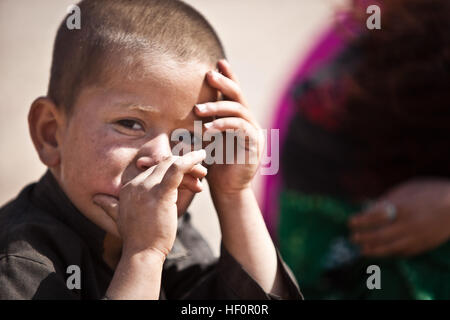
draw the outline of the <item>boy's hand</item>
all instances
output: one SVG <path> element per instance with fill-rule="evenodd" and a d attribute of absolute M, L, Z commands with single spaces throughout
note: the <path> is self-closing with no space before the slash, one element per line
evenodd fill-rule
<path fill-rule="evenodd" d="M 237 147 L 235 147 L 235 155 L 232 164 L 226 164 L 226 146 L 224 146 L 223 155 L 224 155 L 223 164 L 213 163 L 209 169 L 207 179 L 212 193 L 218 195 L 229 195 L 236 194 L 249 187 L 252 179 L 257 171 L 264 144 L 264 140 L 261 129 L 249 110 L 235 76 L 231 70 L 230 66 L 226 60 L 219 60 L 218 67 L 222 74 L 211 70 L 207 75 L 207 80 L 210 85 L 220 91 L 226 100 L 214 102 L 210 102 L 196 106 L 196 112 L 199 117 L 217 117 L 214 121 L 204 124 L 206 133 L 226 132 L 227 128 L 233 130 L 237 136 Z M 245 164 L 237 164 L 237 156 L 242 152 L 245 156 Z M 226 140 L 224 135 L 224 145 Z"/>
<path fill-rule="evenodd" d="M 204 149 L 188 153 L 181 157 L 170 157 L 140 174 L 123 186 L 119 196 L 120 200 L 104 195 L 97 195 L 94 200 L 115 222 L 117 229 L 114 233 L 123 239 L 123 253 L 132 255 L 137 253 L 155 251 L 165 258 L 172 248 L 176 236 L 177 224 L 177 203 L 178 188 L 187 188 L 194 192 L 199 192 L 203 189 L 199 179 L 204 177 L 208 171 L 200 164 L 206 157 Z"/>

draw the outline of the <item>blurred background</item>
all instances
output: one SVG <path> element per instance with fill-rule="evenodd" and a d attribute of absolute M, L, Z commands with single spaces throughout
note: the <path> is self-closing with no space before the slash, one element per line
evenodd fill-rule
<path fill-rule="evenodd" d="M 306 54 L 322 31 L 333 21 L 334 13 L 347 5 L 347 0 L 285 0 L 281 1 L 269 0 L 189 0 L 188 2 L 205 15 L 215 28 L 223 42 L 230 62 L 240 79 L 241 85 L 252 110 L 264 129 L 269 127 L 274 109 L 298 62 Z M 66 13 L 67 7 L 76 2 L 67 0 L 0 0 L 0 135 L 0 206 L 15 197 L 26 184 L 37 180 L 47 169 L 40 163 L 28 133 L 27 118 L 29 107 L 35 98 L 46 93 L 49 75 L 53 42 L 57 27 Z M 197 196 L 189 210 L 192 214 L 194 223 L 209 242 L 215 254 L 219 254 L 220 234 L 218 222 L 207 189 Z M 260 177 L 256 177 L 254 187 L 257 194 L 261 198 Z"/>

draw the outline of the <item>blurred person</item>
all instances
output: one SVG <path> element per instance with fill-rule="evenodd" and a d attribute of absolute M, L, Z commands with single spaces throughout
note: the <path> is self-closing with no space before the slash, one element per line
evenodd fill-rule
<path fill-rule="evenodd" d="M 295 74 L 280 104 L 273 127 L 280 128 L 281 148 L 281 175 L 266 178 L 264 213 L 271 232 L 278 237 L 283 255 L 300 282 L 305 299 L 450 299 L 450 23 L 450 2 L 446 0 L 391 0 L 378 2 L 381 8 L 381 30 L 367 30 L 366 25 L 368 1 L 354 1 L 353 6 L 323 37 Z M 381 290 L 369 290 L 367 280 L 371 274 L 367 268 L 372 265 L 378 266 L 381 273 Z"/>

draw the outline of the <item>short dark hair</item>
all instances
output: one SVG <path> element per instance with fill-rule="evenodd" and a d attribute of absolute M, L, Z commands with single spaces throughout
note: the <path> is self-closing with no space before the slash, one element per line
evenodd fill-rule
<path fill-rule="evenodd" d="M 78 95 L 83 87 L 104 80 L 113 73 L 128 72 L 138 69 L 141 55 L 146 54 L 167 56 L 177 61 L 184 62 L 192 60 L 214 64 L 219 60 L 225 58 L 224 49 L 215 31 L 205 18 L 196 10 L 182 1 L 176 0 L 83 0 L 78 4 L 81 14 L 81 29 L 69 29 L 66 25 L 67 16 L 60 25 L 55 39 L 49 86 L 47 95 L 59 107 L 63 107 L 69 114 Z"/>

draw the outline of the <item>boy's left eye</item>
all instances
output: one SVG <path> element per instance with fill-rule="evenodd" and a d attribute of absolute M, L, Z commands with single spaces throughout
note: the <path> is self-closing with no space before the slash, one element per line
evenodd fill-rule
<path fill-rule="evenodd" d="M 138 122 L 136 120 L 128 119 L 123 119 L 125 120 L 120 120 L 116 122 L 120 125 L 122 125 L 121 126 L 134 131 L 144 130 L 143 126 Z"/>

